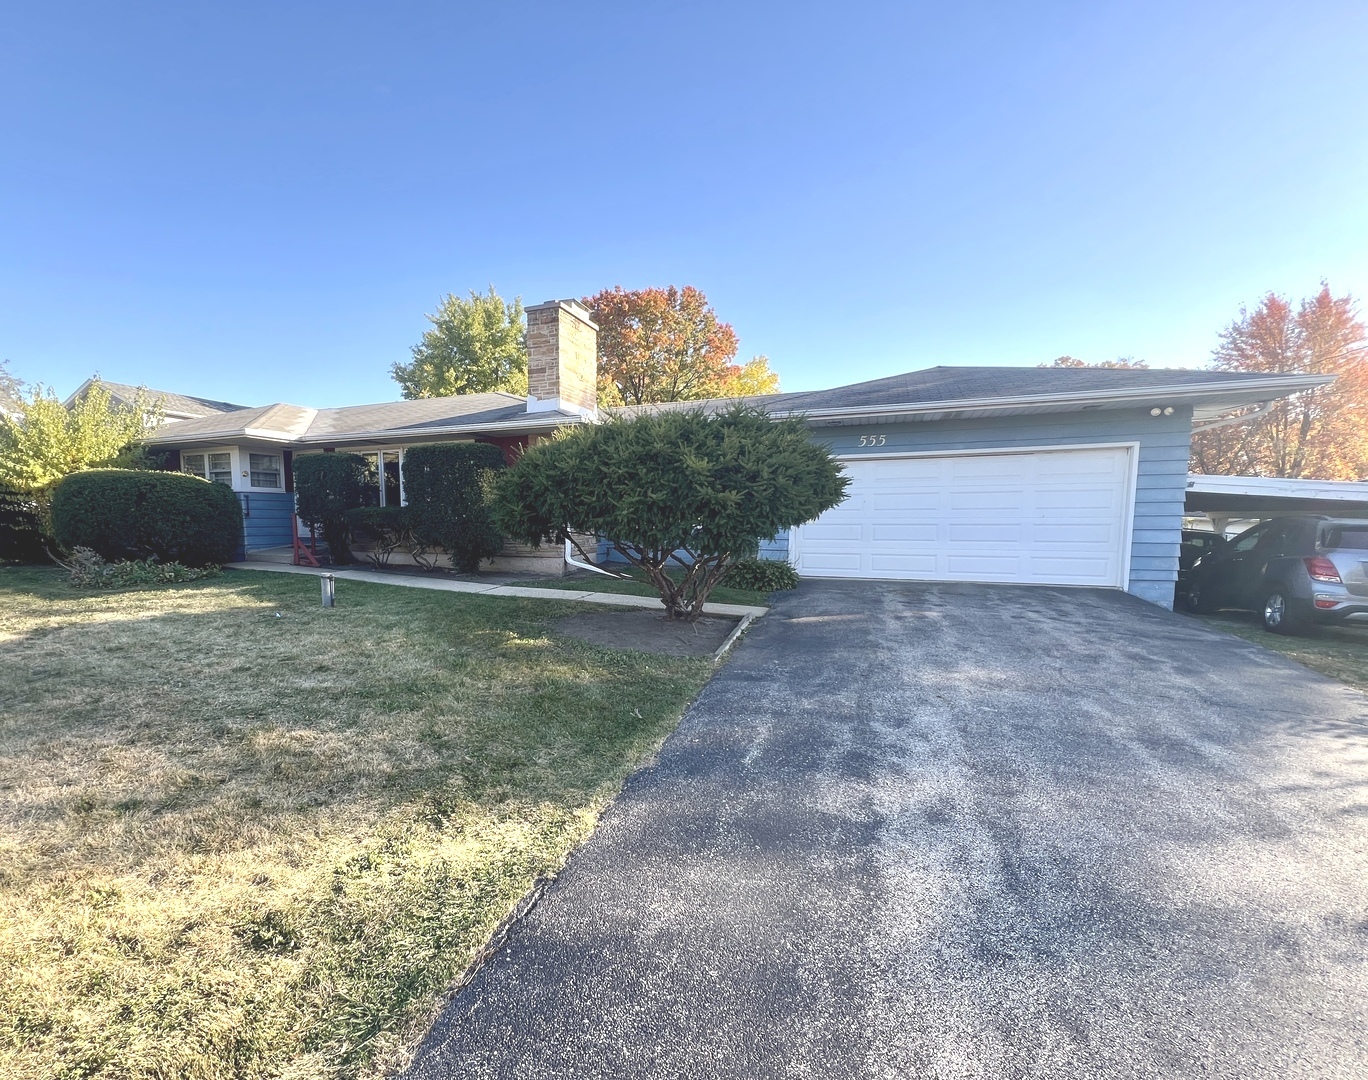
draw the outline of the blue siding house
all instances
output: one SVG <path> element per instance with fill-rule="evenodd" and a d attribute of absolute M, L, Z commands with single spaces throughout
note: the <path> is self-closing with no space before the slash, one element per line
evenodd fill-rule
<path fill-rule="evenodd" d="M 1227 423 L 1238 411 L 1326 383 L 1326 376 L 1179 370 L 978 367 L 936 367 L 824 390 L 743 398 L 776 417 L 799 416 L 842 460 L 852 483 L 847 500 L 818 519 L 762 544 L 762 557 L 789 560 L 803 576 L 908 581 L 963 581 L 1117 588 L 1169 607 L 1176 577 L 1191 433 L 1206 425 Z M 528 308 L 529 396 L 495 393 L 324 409 L 278 403 L 254 409 L 209 402 L 219 408 L 162 425 L 148 442 L 178 455 L 179 467 L 233 487 L 243 505 L 246 553 L 291 543 L 292 503 L 290 466 L 293 453 L 344 450 L 367 456 L 378 504 L 402 500 L 405 449 L 436 441 L 473 440 L 495 443 L 511 453 L 565 425 L 596 422 L 597 329 L 580 303 L 563 299 Z M 718 400 L 615 409 L 626 416 L 659 409 L 721 410 L 733 402 Z M 174 396 L 181 404 L 208 401 Z"/>

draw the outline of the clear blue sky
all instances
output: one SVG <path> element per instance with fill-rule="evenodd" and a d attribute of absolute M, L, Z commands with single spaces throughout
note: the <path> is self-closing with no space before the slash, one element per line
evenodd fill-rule
<path fill-rule="evenodd" d="M 1361 3 L 881 3 L 363 4 L 11 3 L 0 16 L 0 354 L 18 375 L 70 391 L 88 374 L 254 404 L 277 400 L 324 406 L 395 398 L 388 365 L 406 357 L 440 295 L 489 285 L 533 303 L 611 286 L 696 284 L 739 333 L 743 357 L 766 352 L 789 390 L 828 386 L 936 364 L 1034 364 L 1067 353 L 1093 361 L 1129 354 L 1161 366 L 1205 363 L 1220 328 L 1268 290 L 1306 296 L 1321 280 L 1368 300 L 1368 4 Z"/>

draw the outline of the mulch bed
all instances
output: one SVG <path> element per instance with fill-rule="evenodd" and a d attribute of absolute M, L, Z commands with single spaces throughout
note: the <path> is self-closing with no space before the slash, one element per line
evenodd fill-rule
<path fill-rule="evenodd" d="M 667 620 L 663 615 L 650 610 L 635 609 L 631 610 L 613 610 L 576 614 L 562 619 L 554 626 L 558 633 L 610 648 L 625 649 L 682 657 L 709 656 L 717 650 L 736 626 L 738 619 L 705 615 L 693 623 Z"/>

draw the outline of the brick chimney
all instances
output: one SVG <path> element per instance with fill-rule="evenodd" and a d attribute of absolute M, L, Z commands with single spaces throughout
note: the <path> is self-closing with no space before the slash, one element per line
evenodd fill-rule
<path fill-rule="evenodd" d="M 528 361 L 528 412 L 560 410 L 594 416 L 597 409 L 597 327 L 587 309 L 574 298 L 547 302 L 526 308 Z"/>

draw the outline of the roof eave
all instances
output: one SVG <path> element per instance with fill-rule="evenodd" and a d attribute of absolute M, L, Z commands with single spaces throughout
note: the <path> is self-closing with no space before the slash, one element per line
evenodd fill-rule
<path fill-rule="evenodd" d="M 1271 400 L 1330 383 L 1335 376 L 1301 375 L 1258 381 L 1239 381 L 1203 384 L 1199 386 L 1179 384 L 1059 394 L 1017 395 L 994 398 L 974 398 L 936 402 L 891 404 L 823 409 L 769 409 L 772 416 L 802 416 L 810 419 L 833 421 L 892 415 L 914 416 L 984 411 L 998 409 L 1010 410 L 1031 409 L 1064 411 L 1085 406 L 1124 405 L 1153 400 L 1166 402 L 1181 401 L 1221 400 L 1235 393 L 1252 401 Z"/>
<path fill-rule="evenodd" d="M 473 424 L 457 424 L 428 428 L 418 431 L 406 428 L 327 434 L 305 432 L 298 434 L 255 428 L 246 428 L 226 433 L 188 434 L 176 439 L 174 430 L 162 431 L 146 440 L 150 444 L 167 445 L 218 444 L 242 440 L 269 442 L 289 447 L 350 445 L 403 440 L 419 441 L 458 434 L 505 433 L 512 434 L 552 429 L 569 424 L 588 422 L 587 418 L 575 415 L 543 413 L 515 419 Z"/>
<path fill-rule="evenodd" d="M 505 432 L 519 433 L 558 428 L 565 425 L 590 422 L 589 418 L 577 415 L 542 413 L 522 418 L 476 424 L 461 424 L 415 430 L 403 428 L 331 435 L 306 434 L 295 441 L 315 445 L 333 445 L 363 443 L 400 439 L 419 441 L 442 435 L 491 433 Z"/>

